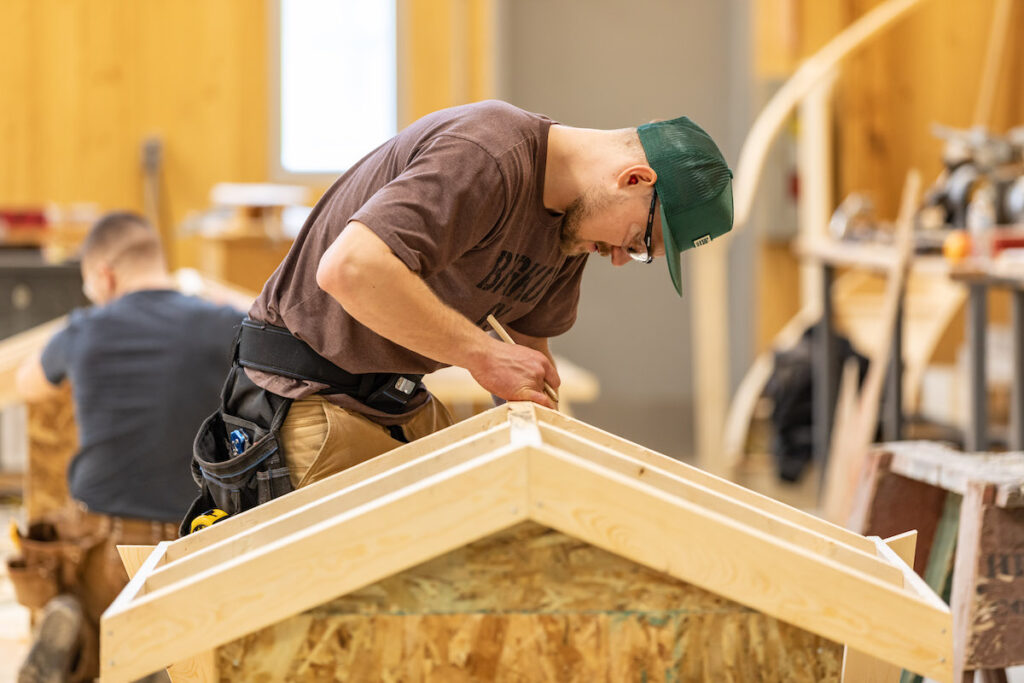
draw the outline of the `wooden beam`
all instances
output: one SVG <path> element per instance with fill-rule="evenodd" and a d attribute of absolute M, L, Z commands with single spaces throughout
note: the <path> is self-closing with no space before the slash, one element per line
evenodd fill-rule
<path fill-rule="evenodd" d="M 901 676 L 902 668 L 879 659 L 875 658 L 845 646 L 843 656 L 841 680 L 844 683 L 899 683 Z"/>
<path fill-rule="evenodd" d="M 167 548 L 171 542 L 163 541 L 156 546 L 155 550 L 151 551 L 148 556 L 124 589 L 118 595 L 104 613 L 104 617 L 109 612 L 125 608 L 137 598 L 145 593 L 145 583 L 149 575 L 153 571 L 164 561 Z M 101 628 L 101 647 L 103 642 L 103 633 Z"/>
<path fill-rule="evenodd" d="M 219 542 L 287 513 L 300 506 L 315 503 L 326 496 L 443 448 L 455 447 L 453 442 L 476 437 L 497 427 L 507 428 L 507 407 L 501 406 L 400 447 L 297 490 L 281 498 L 273 500 L 243 514 L 228 518 L 198 533 L 187 536 L 174 543 L 167 556 L 172 562 L 200 549 Z"/>
<path fill-rule="evenodd" d="M 899 588 L 740 524 L 572 455 L 545 448 L 532 451 L 529 470 L 531 518 L 555 529 L 743 604 L 891 663 L 948 683 L 952 681 L 951 615 Z M 571 498 L 564 495 L 566 481 L 573 482 Z"/>
<path fill-rule="evenodd" d="M 217 649 L 210 649 L 195 656 L 178 662 L 167 668 L 167 674 L 173 683 L 219 683 L 220 679 L 217 662 Z"/>
<path fill-rule="evenodd" d="M 950 608 L 913 569 L 915 549 L 911 544 L 916 545 L 917 531 L 910 531 L 903 534 L 892 537 L 883 541 L 877 537 L 870 537 L 878 548 L 880 556 L 886 559 L 904 574 L 906 590 L 916 595 L 921 599 L 929 603 L 939 610 L 950 613 Z"/>
<path fill-rule="evenodd" d="M 545 444 L 580 457 L 636 481 L 645 483 L 671 495 L 727 517 L 735 521 L 821 556 L 830 558 L 889 583 L 902 586 L 904 578 L 901 572 L 874 554 L 869 554 L 806 528 L 790 520 L 776 516 L 748 502 L 739 501 L 650 464 L 638 465 L 635 459 L 620 454 L 611 449 L 586 440 L 551 425 L 544 425 L 542 432 Z"/>
<path fill-rule="evenodd" d="M 852 511 L 856 485 L 860 480 L 869 447 L 877 430 L 877 424 L 884 381 L 890 367 L 890 353 L 896 324 L 903 324 L 899 312 L 903 298 L 913 250 L 913 218 L 917 207 L 921 182 L 920 173 L 913 169 L 907 174 L 896 229 L 897 259 L 888 277 L 881 315 L 883 326 L 882 338 L 876 351 L 872 356 L 863 388 L 858 395 L 857 404 L 849 420 L 835 426 L 829 462 L 824 503 L 826 519 L 838 523 L 846 523 Z"/>
<path fill-rule="evenodd" d="M 198 550 L 165 565 L 153 573 L 147 582 L 147 590 L 157 590 L 229 560 L 241 553 L 284 538 L 291 534 L 300 532 L 308 526 L 310 521 L 334 518 L 429 477 L 435 476 L 489 452 L 505 452 L 513 448 L 508 442 L 508 428 L 496 427 L 480 436 L 459 441 L 448 448 L 424 455 L 414 461 L 396 466 L 372 477 L 365 478 L 333 492 L 326 492 L 323 497 L 285 511 L 258 524 L 244 529 L 232 536 Z"/>
<path fill-rule="evenodd" d="M 690 328 L 693 351 L 691 366 L 694 378 L 693 395 L 700 398 L 694 404 L 697 463 L 704 469 L 714 474 L 722 475 L 729 469 L 721 456 L 729 397 L 729 349 L 728 302 L 729 283 L 727 262 L 732 236 L 727 235 L 698 250 L 687 264 L 689 273 L 688 288 L 691 295 L 692 308 Z"/>
<path fill-rule="evenodd" d="M 156 547 L 155 545 L 117 545 L 117 550 L 130 580 L 134 576 L 143 565 L 146 559 Z"/>
<path fill-rule="evenodd" d="M 538 406 L 536 412 L 541 423 L 553 426 L 599 445 L 609 447 L 641 463 L 655 466 L 675 476 L 707 488 L 786 520 L 790 521 L 843 544 L 870 554 L 875 554 L 874 544 L 869 540 L 853 532 L 726 480 L 602 430 Z"/>
<path fill-rule="evenodd" d="M 903 533 L 884 539 L 884 544 L 889 548 L 907 565 L 913 569 L 915 562 L 918 534 L 917 530 L 910 530 Z"/>
<path fill-rule="evenodd" d="M 333 518 L 320 520 L 289 536 L 263 545 L 165 588 L 151 592 L 135 601 L 123 594 L 104 615 L 101 626 L 106 646 L 101 663 L 104 682 L 128 681 L 271 624 L 526 519 L 526 452 L 511 454 L 487 454 Z M 141 583 L 147 579 L 146 566 L 133 580 Z"/>

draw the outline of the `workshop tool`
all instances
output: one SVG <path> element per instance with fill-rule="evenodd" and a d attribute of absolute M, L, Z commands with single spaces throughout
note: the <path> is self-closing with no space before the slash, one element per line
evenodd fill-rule
<path fill-rule="evenodd" d="M 487 321 L 497 334 L 506 342 L 515 345 L 516 343 L 512 337 L 506 331 L 492 314 L 488 314 Z M 547 381 L 544 381 L 544 392 L 557 404 L 559 400 L 557 392 L 551 387 Z"/>
<path fill-rule="evenodd" d="M 209 510 L 193 519 L 190 525 L 190 534 L 211 526 L 227 518 L 228 514 L 222 510 L 215 508 Z"/>

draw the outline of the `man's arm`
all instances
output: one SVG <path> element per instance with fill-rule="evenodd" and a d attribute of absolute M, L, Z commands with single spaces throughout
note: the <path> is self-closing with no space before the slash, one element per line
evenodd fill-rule
<path fill-rule="evenodd" d="M 474 325 L 460 313 L 445 305 L 416 274 L 411 271 L 374 232 L 360 222 L 352 221 L 322 256 L 316 276 L 318 285 L 342 305 L 349 314 L 378 334 L 420 354 L 441 362 L 466 368 L 480 385 L 492 393 L 507 400 L 529 400 L 551 408 L 555 407 L 543 390 L 544 380 L 557 389 L 559 380 L 553 364 L 545 353 L 526 346 L 511 345 L 495 339 Z"/>
<path fill-rule="evenodd" d="M 27 358 L 19 368 L 16 378 L 16 391 L 27 403 L 38 402 L 59 394 L 59 386 L 51 383 L 45 374 L 41 360 L 41 351 Z"/>

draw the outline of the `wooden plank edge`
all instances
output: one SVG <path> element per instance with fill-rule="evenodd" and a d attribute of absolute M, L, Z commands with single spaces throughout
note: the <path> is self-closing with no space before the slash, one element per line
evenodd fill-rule
<path fill-rule="evenodd" d="M 590 462 L 612 470 L 635 481 L 646 483 L 665 493 L 704 507 L 709 507 L 708 498 L 716 499 L 723 509 L 718 512 L 763 533 L 775 533 L 810 552 L 835 560 L 895 585 L 902 586 L 904 579 L 900 571 L 874 553 L 866 553 L 858 548 L 844 544 L 830 537 L 763 509 L 676 475 L 653 464 L 645 463 L 637 468 L 636 461 L 609 448 L 595 443 L 549 424 L 543 424 L 541 431 L 545 445 L 585 458 Z"/>
<path fill-rule="evenodd" d="M 952 681 L 949 659 L 951 641 L 949 613 L 914 595 L 874 577 L 753 530 L 730 519 L 672 497 L 646 484 L 635 482 L 571 454 L 546 446 L 532 450 L 530 468 L 530 518 L 537 522 L 740 603 L 883 660 L 947 683 Z M 766 588 L 776 576 L 794 583 L 787 596 Z M 696 570 L 690 555 L 698 555 L 717 567 Z M 657 528 L 656 537 L 642 543 L 645 528 Z M 574 483 L 572 499 L 563 498 L 566 480 Z M 743 576 L 750 588 L 736 588 L 735 576 Z M 612 540 L 601 533 L 606 529 L 613 531 Z M 886 618 L 873 618 L 878 612 L 887 612 Z M 812 608 L 797 608 L 815 601 Z M 586 510 L 578 510 L 585 500 Z"/>
<path fill-rule="evenodd" d="M 147 590 L 157 590 L 224 561 L 237 557 L 304 529 L 308 526 L 307 518 L 318 519 L 335 518 L 347 511 L 357 509 L 382 497 L 396 492 L 427 477 L 436 476 L 480 457 L 483 452 L 501 453 L 510 452 L 517 447 L 507 444 L 507 429 L 498 428 L 497 432 L 458 442 L 447 449 L 424 455 L 413 461 L 399 465 L 378 475 L 358 482 L 347 488 L 337 491 L 322 499 L 310 502 L 243 530 L 219 542 L 196 551 L 183 558 L 166 563 L 148 578 Z"/>
<path fill-rule="evenodd" d="M 439 450 L 455 448 L 461 441 L 467 441 L 508 429 L 507 409 L 503 406 L 483 413 L 354 466 L 332 476 L 299 489 L 281 498 L 270 501 L 245 513 L 228 518 L 200 532 L 178 539 L 169 551 L 168 560 L 174 562 L 200 549 L 237 535 L 246 529 L 258 526 L 302 505 L 315 504 L 324 498 L 362 481 L 374 478 L 406 463 L 414 461 Z M 447 439 L 451 442 L 446 444 L 442 443 Z"/>
<path fill-rule="evenodd" d="M 902 533 L 883 539 L 884 544 L 890 548 L 900 559 L 903 563 L 912 568 L 915 563 L 918 534 L 916 528 Z"/>
<path fill-rule="evenodd" d="M 913 569 L 912 565 L 908 563 L 887 544 L 889 543 L 876 536 L 871 537 L 878 547 L 880 556 L 884 557 L 904 574 L 904 585 L 910 592 L 944 613 L 951 614 L 950 608 Z"/>
<path fill-rule="evenodd" d="M 333 518 L 320 521 L 295 534 L 151 593 L 106 615 L 103 628 L 108 645 L 102 664 L 104 681 L 128 681 L 247 634 L 527 519 L 526 464 L 528 446 L 512 453 L 488 454 Z"/>
<path fill-rule="evenodd" d="M 145 560 L 157 546 L 155 545 L 117 545 L 116 548 L 123 565 L 130 579 L 134 577 L 135 575 L 144 564 Z"/>
<path fill-rule="evenodd" d="M 775 515 L 803 525 L 838 542 L 872 555 L 877 551 L 870 540 L 843 527 L 787 505 L 769 497 L 640 445 L 537 405 L 535 409 L 541 424 L 551 425 L 602 446 L 620 449 L 626 455 L 669 472 L 675 476 L 714 490 L 760 508 Z"/>
<path fill-rule="evenodd" d="M 103 613 L 101 621 L 106 619 L 123 611 L 137 598 L 144 593 L 144 586 L 149 574 L 164 560 L 165 554 L 170 541 L 161 541 L 149 555 L 136 573 L 107 609 Z"/>

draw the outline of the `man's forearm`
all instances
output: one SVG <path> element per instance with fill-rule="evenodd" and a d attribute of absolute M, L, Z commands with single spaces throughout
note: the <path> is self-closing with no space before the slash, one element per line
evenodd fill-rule
<path fill-rule="evenodd" d="M 447 364 L 471 367 L 494 341 L 460 313 L 444 304 L 424 282 L 393 254 L 387 245 L 362 224 L 353 222 L 325 254 L 316 278 L 321 287 L 341 304 L 349 314 L 378 334 L 420 354 Z M 357 258 L 341 258 L 341 249 Z"/>
<path fill-rule="evenodd" d="M 556 407 L 544 392 L 544 381 L 557 388 L 559 380 L 553 364 L 542 352 L 523 346 L 506 344 L 492 337 L 474 325 L 462 314 L 446 305 L 434 294 L 418 275 L 409 270 L 382 240 L 361 223 L 352 221 L 323 255 L 317 273 L 317 284 L 339 302 L 351 316 L 378 334 L 404 347 L 440 362 L 466 368 L 485 389 L 507 400 L 530 400 L 549 407 Z"/>

